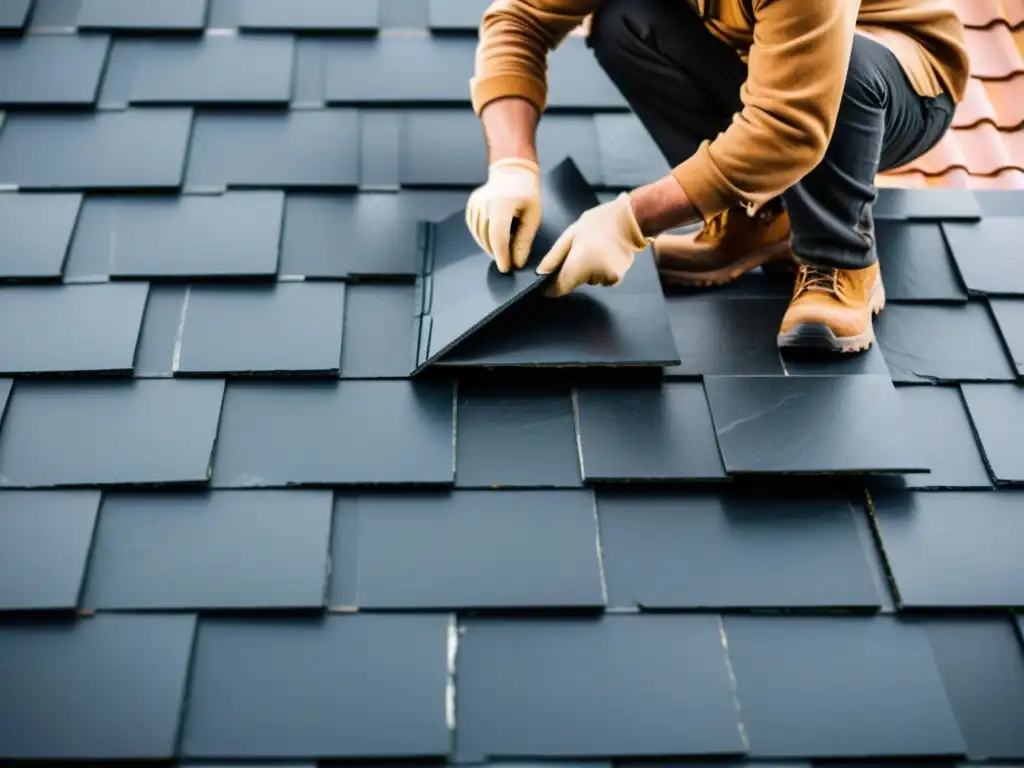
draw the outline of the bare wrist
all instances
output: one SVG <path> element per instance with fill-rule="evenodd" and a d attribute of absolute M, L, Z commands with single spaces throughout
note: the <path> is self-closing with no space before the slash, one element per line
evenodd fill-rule
<path fill-rule="evenodd" d="M 634 189 L 629 196 L 634 216 L 642 232 L 645 237 L 654 237 L 665 231 L 699 220 L 700 214 L 678 182 L 671 174 L 657 181 Z"/>
<path fill-rule="evenodd" d="M 523 98 L 509 97 L 493 101 L 485 107 L 481 114 L 488 155 L 488 162 L 493 163 L 506 158 L 520 158 L 536 163 L 538 159 L 535 147 L 535 138 L 539 115 L 536 108 Z"/>

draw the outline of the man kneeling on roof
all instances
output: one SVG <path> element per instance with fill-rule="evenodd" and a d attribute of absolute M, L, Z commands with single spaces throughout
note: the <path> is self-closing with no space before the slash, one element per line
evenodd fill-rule
<path fill-rule="evenodd" d="M 587 44 L 673 168 L 670 174 L 586 212 L 565 232 L 537 268 L 540 273 L 556 272 L 547 294 L 561 296 L 582 284 L 613 285 L 621 280 L 638 252 L 653 243 L 663 284 L 721 285 L 753 268 L 794 266 L 794 292 L 778 333 L 778 346 L 814 346 L 850 352 L 867 349 L 874 339 L 872 317 L 885 303 L 877 260 L 872 212 L 875 173 L 904 165 L 933 147 L 948 129 L 967 85 L 969 66 L 962 25 L 948 0 L 497 0 L 484 12 L 471 94 L 487 135 L 489 178 L 469 199 L 465 219 L 475 238 L 502 271 L 524 267 L 542 215 L 534 133 L 546 101 L 546 56 L 591 14 Z M 704 227 L 689 236 L 667 231 L 700 220 Z M 520 219 L 514 242 L 510 233 L 513 218 Z"/>

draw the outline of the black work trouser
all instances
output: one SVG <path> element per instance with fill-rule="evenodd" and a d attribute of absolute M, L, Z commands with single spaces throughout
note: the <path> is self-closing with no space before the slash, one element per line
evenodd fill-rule
<path fill-rule="evenodd" d="M 918 96 L 894 55 L 885 47 L 857 33 L 834 134 L 821 163 L 780 196 L 790 218 L 792 249 L 799 260 L 812 265 L 853 269 L 869 266 L 877 260 L 872 210 L 877 194 L 874 182 L 876 173 L 908 163 L 935 145 L 952 123 L 954 103 L 946 93 L 932 99 Z M 672 167 L 689 158 L 704 139 L 712 139 L 728 127 L 734 114 L 742 109 L 739 91 L 747 76 L 747 66 L 729 46 L 711 34 L 686 0 L 606 0 L 592 19 L 588 42 L 599 62 L 645 126 Z"/>

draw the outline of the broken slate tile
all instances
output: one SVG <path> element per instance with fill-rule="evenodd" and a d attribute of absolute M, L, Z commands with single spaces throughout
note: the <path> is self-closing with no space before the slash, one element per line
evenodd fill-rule
<path fill-rule="evenodd" d="M 498 758 L 528 756 L 537 758 L 732 754 L 744 751 L 717 615 L 636 615 L 607 615 L 599 619 L 483 619 L 466 621 L 458 649 L 457 746 L 459 754 Z M 600 706 L 579 706 L 587 702 L 600 702 Z"/>
<path fill-rule="evenodd" d="M 1013 360 L 1013 364 L 1019 377 L 1024 377 L 1024 301 L 1016 299 L 990 299 L 989 305 L 998 327 L 1003 340 Z"/>
<path fill-rule="evenodd" d="M 134 373 L 135 378 L 150 377 L 171 377 L 174 371 L 174 356 L 181 327 L 183 314 L 188 287 L 180 285 L 151 285 L 136 351 Z"/>
<path fill-rule="evenodd" d="M 848 499 L 837 497 L 751 493 L 666 492 L 649 494 L 601 491 L 597 497 L 603 561 L 612 606 L 650 609 L 819 608 L 879 608 L 880 597 Z"/>
<path fill-rule="evenodd" d="M 3 491 L 0 495 L 0 611 L 72 610 L 76 608 L 89 555 L 100 497 L 99 491 L 41 492 Z"/>
<path fill-rule="evenodd" d="M 191 109 L 133 109 L 121 112 L 85 113 L 19 113 L 7 117 L 0 139 L 0 184 L 17 185 L 24 189 L 48 189 L 177 188 L 180 184 L 192 124 Z"/>
<path fill-rule="evenodd" d="M 1024 455 L 1021 451 L 1018 432 L 1014 425 L 1021 424 L 1020 419 L 1024 418 L 1024 388 L 1010 384 L 966 384 L 961 387 L 975 431 L 980 441 L 987 465 L 993 477 L 1001 483 L 1013 483 L 1024 482 Z"/>
<path fill-rule="evenodd" d="M 483 13 L 491 3 L 490 0 L 429 0 L 428 8 L 429 22 L 429 28 L 433 31 L 451 32 L 456 31 L 477 32 L 481 24 Z"/>
<path fill-rule="evenodd" d="M 982 210 L 971 189 L 925 189 L 879 188 L 876 202 L 873 206 L 873 215 L 876 220 L 946 221 L 950 220 L 963 221 L 979 220 L 982 216 Z"/>
<path fill-rule="evenodd" d="M 286 5 L 276 0 L 239 0 L 239 25 L 240 29 L 255 29 L 273 31 L 333 32 L 354 31 L 376 31 L 379 13 L 378 0 L 360 0 L 356 2 L 339 2 L 335 0 L 290 0 Z"/>
<path fill-rule="evenodd" d="M 928 471 L 924 456 L 914 441 L 893 384 L 884 376 L 807 377 L 731 376 L 707 376 L 704 383 L 725 468 L 729 474 L 764 473 L 808 474 L 827 473 L 903 473 Z"/>
<path fill-rule="evenodd" d="M 749 742 L 749 756 L 756 758 L 781 758 L 796 755 L 841 758 L 962 755 L 965 747 L 930 648 L 926 627 L 891 616 L 866 617 L 756 616 L 727 616 L 723 620 L 738 697 Z"/>
<path fill-rule="evenodd" d="M 2 194 L 0 198 L 0 279 L 17 278 L 59 278 L 62 273 L 66 256 L 79 214 L 82 198 L 79 194 Z"/>
<path fill-rule="evenodd" d="M 0 287 L 0 327 L 5 329 L 0 335 L 0 373 L 131 372 L 148 292 L 146 282 L 119 285 L 107 284 L 71 286 L 31 285 Z"/>
<path fill-rule="evenodd" d="M 453 433 L 454 392 L 451 384 L 416 384 L 406 381 L 345 381 L 328 383 L 232 383 L 228 387 L 214 461 L 214 485 L 220 487 L 244 487 L 300 485 L 452 484 L 454 478 Z"/>
<path fill-rule="evenodd" d="M 504 389 L 460 387 L 458 396 L 456 455 L 456 486 L 461 487 L 515 487 L 552 488 L 581 486 L 580 465 L 577 449 L 572 400 L 569 388 L 547 389 L 517 387 Z"/>
<path fill-rule="evenodd" d="M 998 332 L 985 304 L 976 301 L 960 305 L 890 305 L 875 322 L 877 337 L 894 383 L 924 383 L 974 381 L 1012 381 L 1017 376 L 1000 341 Z"/>
<path fill-rule="evenodd" d="M 79 29 L 100 29 L 104 30 L 152 32 L 199 32 L 204 29 L 207 12 L 207 0 L 176 0 L 172 3 L 154 1 L 144 2 L 137 0 L 82 0 L 76 23 Z"/>
<path fill-rule="evenodd" d="M 0 730 L 0 755 L 8 759 L 72 759 L 76 760 L 167 759 L 173 758 L 185 695 L 196 622 L 194 615 L 123 615 L 109 614 L 58 623 L 13 623 L 0 625 L 0 719 L 6 726 Z"/>
<path fill-rule="evenodd" d="M 26 25 L 33 0 L 8 0 L 0 6 L 0 30 L 9 31 L 21 31 Z"/>
<path fill-rule="evenodd" d="M 13 38 L 0 38 L 0 105 L 8 106 L 77 105 L 92 105 L 96 99 L 110 41 L 107 35 L 30 35 Z"/>
<path fill-rule="evenodd" d="M 584 38 L 580 36 L 570 36 L 565 39 L 559 47 L 548 55 L 548 89 L 547 108 L 559 109 L 592 110 L 610 109 L 629 110 L 628 104 L 621 93 L 599 64 Z M 654 181 L 662 174 L 647 178 L 643 183 Z"/>
<path fill-rule="evenodd" d="M 445 691 L 448 678 L 447 649 L 451 619 L 446 615 L 388 615 L 354 614 L 290 620 L 205 619 L 199 628 L 181 751 L 189 758 L 285 758 L 442 756 L 448 752 L 449 736 L 445 713 Z"/>
<path fill-rule="evenodd" d="M 574 392 L 578 434 L 578 441 L 584 481 L 618 481 L 717 480 L 726 477 L 715 439 L 715 433 L 703 387 L 699 382 L 667 382 L 662 384 L 604 388 L 581 386 Z"/>
<path fill-rule="evenodd" d="M 337 527 L 356 531 L 355 604 L 361 609 L 434 609 L 603 608 L 605 604 L 593 494 L 589 491 L 515 491 L 461 490 L 446 492 L 362 494 L 350 499 L 340 498 L 336 515 L 354 517 L 355 521 L 339 521 Z M 352 565 L 339 562 L 337 551 L 332 575 Z M 349 591 L 343 584 L 333 594 Z M 430 574 L 430 578 L 417 578 L 413 574 Z"/>
<path fill-rule="evenodd" d="M 875 519 L 888 567 L 898 592 L 901 608 L 998 608 L 1024 605 L 1024 565 L 1019 556 L 1020 537 L 1024 532 L 1024 521 L 1018 513 L 1024 496 L 1017 489 L 998 492 L 953 492 L 939 493 L 905 492 L 872 494 Z"/>
<path fill-rule="evenodd" d="M 415 333 L 411 319 L 415 306 L 414 286 L 381 284 L 351 284 L 346 287 L 345 312 L 340 371 L 341 377 L 348 379 L 407 378 L 409 371 Z"/>
<path fill-rule="evenodd" d="M 960 275 L 970 293 L 1000 296 L 1024 296 L 1024 267 L 1019 258 L 1019 248 L 1024 235 L 1024 219 L 1017 217 L 989 217 L 974 223 L 943 222 L 942 226 Z"/>
<path fill-rule="evenodd" d="M 333 502 L 330 491 L 240 491 L 174 494 L 106 494 L 100 513 L 82 605 L 90 609 L 109 610 L 246 609 L 318 608 L 323 605 Z"/>
<path fill-rule="evenodd" d="M 594 118 L 599 146 L 603 178 L 608 187 L 633 188 L 663 177 L 670 172 L 670 166 L 651 136 L 637 117 L 633 113 L 621 114 L 596 114 Z M 586 55 L 594 56 L 587 50 Z"/>
<path fill-rule="evenodd" d="M 955 268 L 940 225 L 936 223 L 879 220 L 875 225 L 876 245 L 887 299 L 901 301 L 966 301 L 967 296 Z"/>
<path fill-rule="evenodd" d="M 10 487 L 199 483 L 209 480 L 210 459 L 216 437 L 224 386 L 222 381 L 188 381 L 152 380 L 124 382 L 20 382 L 11 396 L 0 437 L 0 485 Z"/>

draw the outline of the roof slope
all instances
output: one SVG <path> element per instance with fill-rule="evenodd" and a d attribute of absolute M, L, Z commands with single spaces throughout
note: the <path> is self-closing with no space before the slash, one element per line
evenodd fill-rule
<path fill-rule="evenodd" d="M 310 764 L 331 760 L 498 762 L 529 758 L 564 764 L 667 757 L 743 761 L 922 758 L 944 763 L 1024 759 L 1024 648 L 1020 640 L 1024 390 L 1024 269 L 1018 255 L 1024 224 L 1019 195 L 999 191 L 883 190 L 875 213 L 889 304 L 878 324 L 880 344 L 867 355 L 837 363 L 779 357 L 773 341 L 789 287 L 756 273 L 721 291 L 660 297 L 649 254 L 639 256 L 627 286 L 548 304 L 528 295 L 453 356 L 410 379 L 418 353 L 443 321 L 455 338 L 509 296 L 459 249 L 459 210 L 486 168 L 466 86 L 481 3 L 467 0 L 173 0 L 4 0 L 0 8 L 0 530 L 0 760 L 150 759 L 173 764 Z M 545 169 L 586 184 L 553 186 L 562 215 L 595 193 L 603 199 L 664 170 L 664 163 L 577 38 L 552 57 L 552 107 L 539 136 Z M 1010 128 L 1010 99 L 988 127 Z M 664 352 L 663 322 L 678 354 Z"/>

